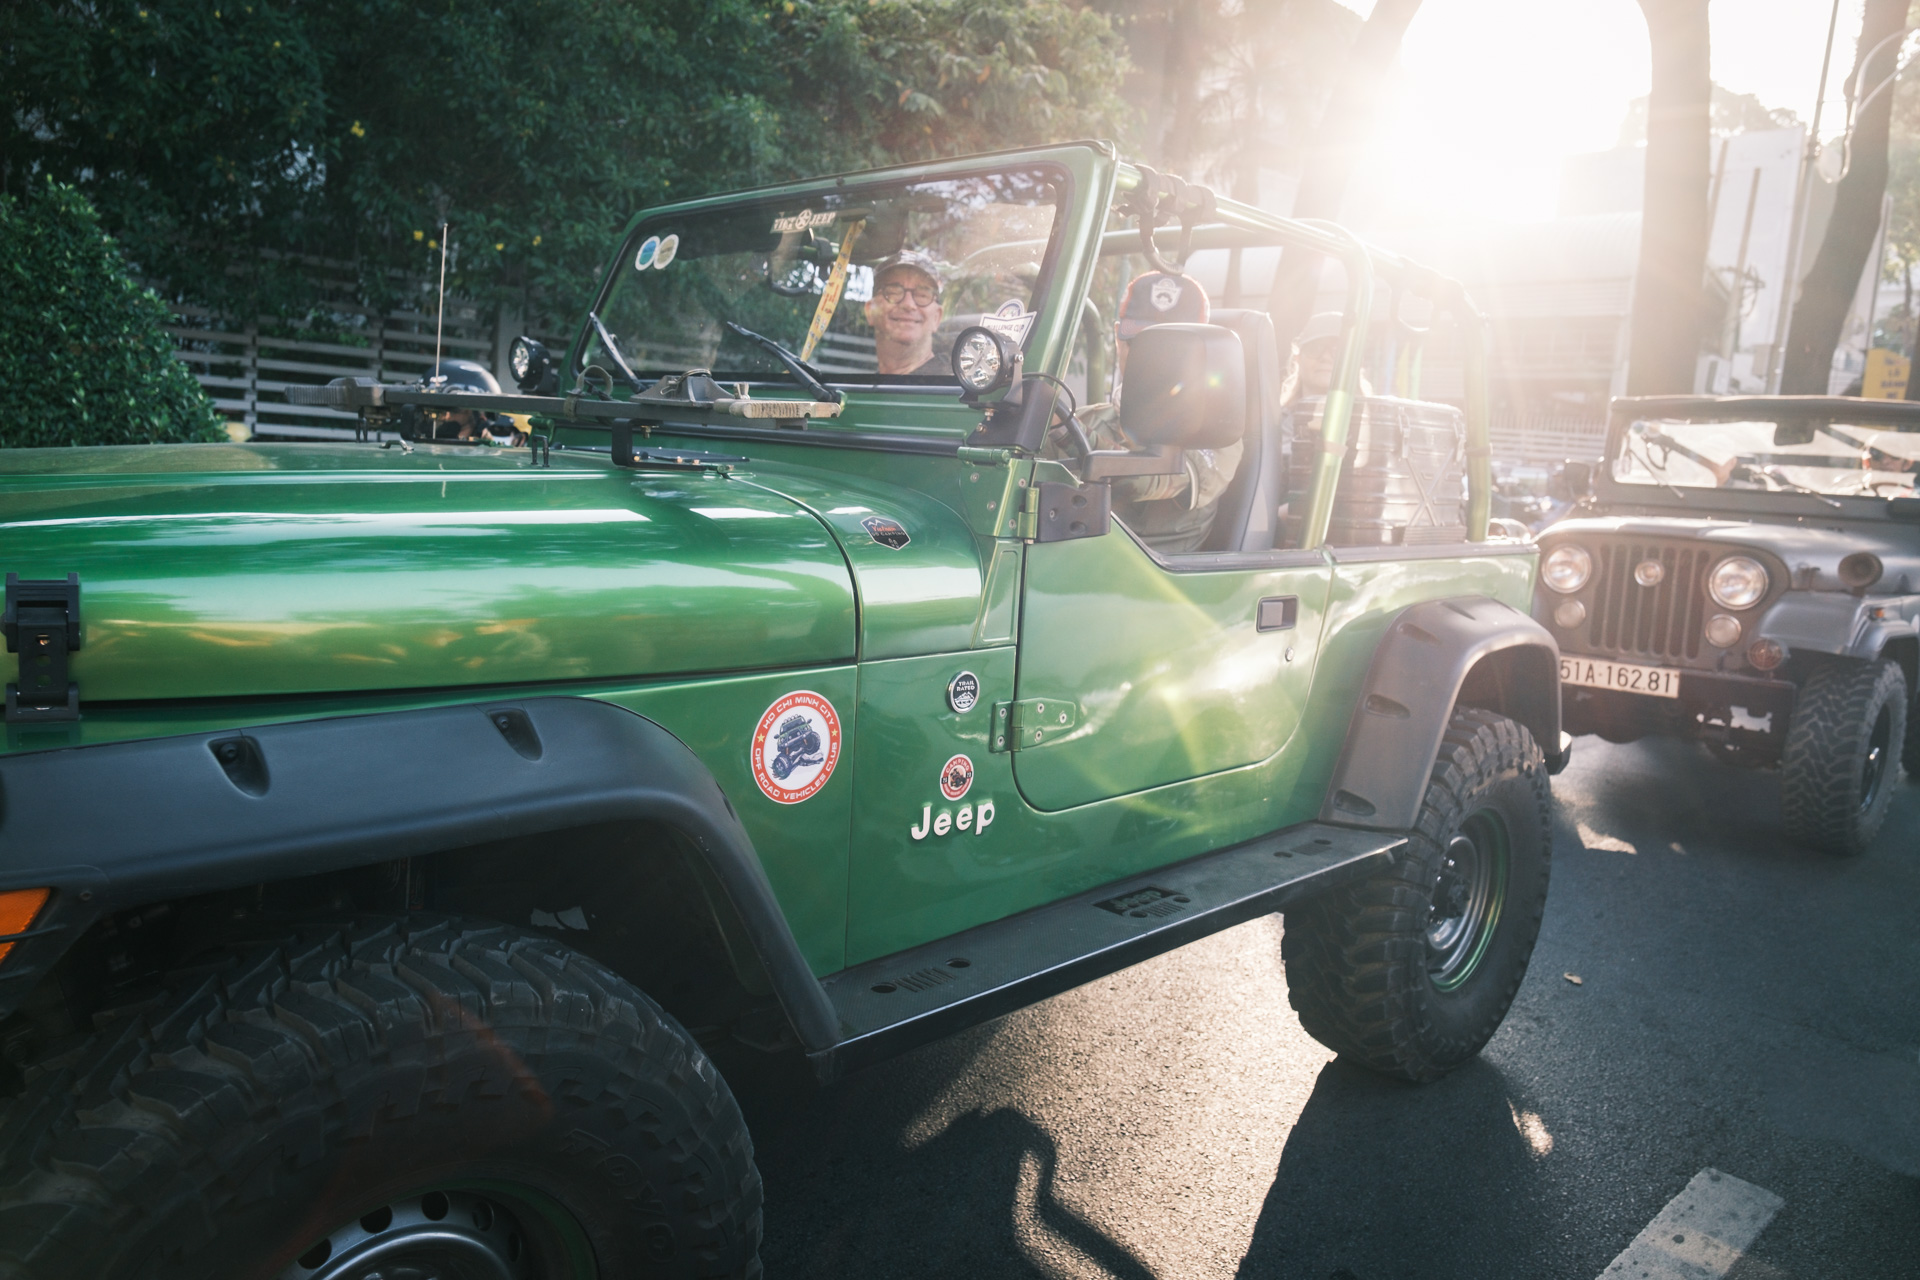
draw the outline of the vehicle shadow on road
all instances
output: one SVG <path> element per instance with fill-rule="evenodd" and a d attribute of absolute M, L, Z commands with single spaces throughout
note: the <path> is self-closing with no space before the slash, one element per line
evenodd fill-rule
<path fill-rule="evenodd" d="M 1498 1069 L 1478 1058 L 1435 1084 L 1418 1087 L 1387 1079 L 1337 1059 L 1325 1066 L 1285 1145 L 1278 1170 L 1237 1275 L 1244 1280 L 1384 1280 L 1407 1275 L 1407 1259 L 1418 1259 L 1421 1279 L 1555 1274 L 1545 1241 L 1538 1146 L 1551 1141 L 1541 1129 L 1527 1137 L 1528 1115 L 1510 1101 L 1515 1092 Z"/>
<path fill-rule="evenodd" d="M 865 1072 L 817 1094 L 768 1078 L 744 1080 L 736 1087 L 754 1132 L 768 1199 L 762 1257 L 769 1276 L 858 1280 L 862 1277 L 1047 1277 L 1090 1270 L 1124 1280 L 1151 1280 L 1148 1265 L 1062 1198 L 1057 1189 L 1058 1150 L 1053 1138 L 1015 1107 L 962 1109 L 929 1136 L 923 1136 L 949 1087 L 969 1070 L 993 1033 L 983 1027 Z"/>

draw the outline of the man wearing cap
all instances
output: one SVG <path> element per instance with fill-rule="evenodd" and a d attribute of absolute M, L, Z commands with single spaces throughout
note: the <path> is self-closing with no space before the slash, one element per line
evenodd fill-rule
<path fill-rule="evenodd" d="M 935 264 L 917 254 L 904 253 L 881 265 L 875 273 L 872 297 L 866 303 L 865 316 L 875 335 L 877 371 L 881 375 L 936 376 L 950 373 L 946 364 L 932 353 L 932 339 L 942 320 L 941 285 Z"/>
<path fill-rule="evenodd" d="M 1337 312 L 1322 312 L 1311 317 L 1297 339 L 1297 379 L 1289 381 L 1291 393 L 1282 397 L 1287 403 L 1298 398 L 1324 397 L 1332 387 L 1339 358 L 1343 316 Z M 1360 380 L 1359 395 L 1372 396 L 1371 388 L 1364 376 Z"/>
<path fill-rule="evenodd" d="M 1113 513 L 1151 547 L 1166 554 L 1192 551 L 1202 547 L 1212 526 L 1219 501 L 1240 464 L 1245 446 L 1237 441 L 1220 449 L 1184 449 L 1182 471 L 1169 475 L 1127 477 L 1112 481 Z M 1163 323 L 1207 323 L 1211 310 L 1204 288 L 1190 276 L 1153 271 L 1137 276 L 1128 287 L 1116 326 L 1117 368 L 1112 402 L 1088 406 L 1079 416 L 1095 449 L 1135 449 L 1119 426 L 1118 404 L 1131 340 L 1144 328 Z"/>

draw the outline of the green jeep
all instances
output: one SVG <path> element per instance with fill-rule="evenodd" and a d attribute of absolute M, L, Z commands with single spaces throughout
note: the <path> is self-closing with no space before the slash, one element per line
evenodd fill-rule
<path fill-rule="evenodd" d="M 1529 613 L 1538 557 L 1527 541 L 1490 538 L 1482 328 L 1458 285 L 1326 225 L 1288 222 L 1121 162 L 1108 144 L 1082 143 L 817 180 L 648 210 L 631 223 L 567 352 L 516 343 L 517 394 L 341 382 L 295 394 L 358 412 L 362 441 L 15 451 L 0 474 L 7 647 L 20 655 L 0 754 L 0 1273 L 18 1277 L 735 1276 L 758 1274 L 763 1194 L 743 1118 L 707 1050 L 804 1057 L 821 1082 L 1252 918 L 1284 909 L 1289 996 L 1307 1030 L 1348 1059 L 1418 1081 L 1471 1059 L 1497 1029 L 1524 975 L 1548 891 L 1548 774 L 1565 761 L 1555 640 Z M 1119 448 L 1091 447 L 1073 389 L 1110 385 L 1113 306 L 1125 281 L 1204 252 L 1238 265 L 1277 246 L 1340 260 L 1348 287 L 1339 374 L 1325 398 L 1283 404 L 1284 353 L 1264 312 L 1227 308 L 1132 336 Z M 1469 409 L 1355 395 L 1375 289 L 1423 296 L 1462 325 Z M 1166 553 L 1117 518 L 1115 490 L 1233 445 L 1242 452 L 1200 547 Z M 529 447 L 440 439 L 446 424 L 528 414 Z"/>

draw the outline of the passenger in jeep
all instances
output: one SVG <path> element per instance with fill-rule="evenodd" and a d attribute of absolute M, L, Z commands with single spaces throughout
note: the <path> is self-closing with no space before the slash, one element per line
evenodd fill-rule
<path fill-rule="evenodd" d="M 950 373 L 947 362 L 933 355 L 932 339 L 944 316 L 941 300 L 942 285 L 937 266 L 931 260 L 908 251 L 888 260 L 875 271 L 873 293 L 865 308 L 866 318 L 875 335 L 877 372 L 883 375 L 938 376 Z"/>
<path fill-rule="evenodd" d="M 1183 452 L 1184 470 L 1170 475 L 1121 478 L 1112 482 L 1113 512 L 1151 548 L 1166 553 L 1192 552 L 1204 544 L 1213 524 L 1219 500 L 1234 476 L 1245 448 L 1237 442 L 1219 449 L 1188 449 Z M 1115 329 L 1117 354 L 1115 382 L 1111 401 L 1088 406 L 1079 416 L 1095 449 L 1133 449 L 1120 427 L 1118 406 L 1130 342 L 1143 328 L 1162 323 L 1207 323 L 1211 307 L 1203 287 L 1191 277 L 1154 271 L 1137 276 L 1128 287 Z"/>

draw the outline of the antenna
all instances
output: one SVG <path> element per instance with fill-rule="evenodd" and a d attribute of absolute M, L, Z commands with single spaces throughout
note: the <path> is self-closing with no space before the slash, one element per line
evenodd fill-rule
<path fill-rule="evenodd" d="M 441 256 L 436 321 L 436 342 L 434 368 L 434 378 L 440 377 L 441 353 L 444 318 L 444 298 L 448 248 L 448 224 L 443 221 L 440 242 Z"/>

